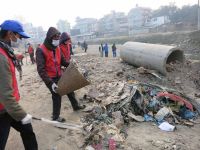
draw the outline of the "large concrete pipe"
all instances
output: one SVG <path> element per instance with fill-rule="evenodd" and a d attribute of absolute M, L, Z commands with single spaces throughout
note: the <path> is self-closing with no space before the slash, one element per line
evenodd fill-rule
<path fill-rule="evenodd" d="M 182 62 L 184 61 L 184 56 L 183 51 L 179 49 L 172 46 L 161 45 L 155 44 L 142 43 L 136 42 L 126 42 L 122 47 L 121 51 L 120 52 L 120 56 L 122 59 L 123 60 L 128 63 L 139 67 L 142 66 L 150 69 L 154 69 L 157 70 L 162 73 L 165 74 L 167 73 L 166 68 L 166 64 L 176 60 Z"/>

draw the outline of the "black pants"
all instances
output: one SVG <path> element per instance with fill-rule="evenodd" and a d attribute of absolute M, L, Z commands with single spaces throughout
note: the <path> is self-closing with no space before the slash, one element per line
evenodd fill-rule
<path fill-rule="evenodd" d="M 0 115 L 0 150 L 4 150 L 6 145 L 7 140 L 9 135 L 10 129 L 10 127 L 12 127 L 19 132 L 20 132 L 21 137 L 24 145 L 25 150 L 38 150 L 38 147 L 35 135 L 33 131 L 32 125 L 30 124 L 23 125 L 21 122 L 22 121 L 15 121 L 10 115 L 6 113 L 7 114 Z"/>
<path fill-rule="evenodd" d="M 30 54 L 30 59 L 33 65 L 35 62 L 34 54 Z"/>
<path fill-rule="evenodd" d="M 53 92 L 51 88 L 49 88 L 50 91 L 52 95 L 53 107 L 52 118 L 55 119 L 56 119 L 60 116 L 61 102 L 62 97 L 58 94 L 54 92 Z M 68 94 L 67 95 L 71 103 L 73 109 L 76 109 L 78 106 L 78 102 L 75 97 L 75 93 L 73 92 L 72 92 Z M 52 78 L 52 79 L 57 85 L 57 81 L 60 79 L 58 78 Z"/>
<path fill-rule="evenodd" d="M 51 90 L 53 104 L 53 108 L 52 117 L 53 119 L 57 119 L 60 115 L 61 103 L 61 98 L 62 98 L 59 94 L 55 93 L 52 91 Z M 78 105 L 78 103 L 75 97 L 75 93 L 74 92 L 67 94 L 67 95 L 71 103 L 73 109 L 77 109 L 76 108 Z"/>
<path fill-rule="evenodd" d="M 108 53 L 105 53 L 105 57 L 108 57 Z"/>
<path fill-rule="evenodd" d="M 19 61 L 20 65 L 23 65 L 23 59 L 20 59 Z"/>

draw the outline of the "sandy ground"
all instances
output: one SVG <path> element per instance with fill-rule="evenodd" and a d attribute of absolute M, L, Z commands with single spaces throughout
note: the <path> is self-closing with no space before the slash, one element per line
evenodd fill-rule
<path fill-rule="evenodd" d="M 176 131 L 170 133 L 161 131 L 154 123 L 142 123 L 132 122 L 127 128 L 128 137 L 124 145 L 124 149 L 131 150 L 158 150 L 162 149 L 185 150 L 196 150 L 200 149 L 200 124 L 195 124 L 195 127 L 190 127 L 179 125 Z M 74 58 L 83 64 L 90 67 L 91 73 L 92 84 L 84 88 L 76 91 L 77 98 L 81 98 L 86 93 L 90 87 L 95 86 L 104 81 L 110 82 L 113 81 L 124 81 L 127 75 L 131 75 L 137 80 L 145 82 L 158 83 L 184 91 L 184 92 L 192 96 L 195 92 L 199 92 L 191 82 L 189 79 L 187 81 L 182 75 L 180 79 L 184 78 L 182 86 L 172 86 L 174 75 L 165 78 L 162 82 L 152 77 L 138 74 L 135 67 L 122 63 L 119 58 L 111 58 L 111 52 L 109 58 L 103 58 L 99 57 L 98 46 L 89 46 L 88 55 Z M 39 77 L 37 73 L 36 66 L 30 64 L 30 60 L 29 62 L 23 66 L 23 80 L 18 82 L 21 96 L 21 101 L 20 103 L 26 111 L 36 117 L 42 117 L 50 119 L 52 110 L 51 94 Z M 84 140 L 82 133 L 78 131 L 74 131 L 66 129 L 60 129 L 39 121 L 33 120 L 33 127 L 38 140 L 39 150 L 79 150 Z M 66 118 L 67 121 L 71 122 L 80 123 L 80 117 L 85 114 L 82 112 L 73 112 L 67 97 L 63 96 L 61 116 Z M 12 129 L 7 143 L 6 150 L 22 150 L 23 148 L 22 142 L 19 133 Z M 123 77 L 117 77 L 116 73 L 122 70 L 123 67 L 125 73 Z M 103 74 L 98 72 L 103 71 Z M 80 52 L 81 50 L 76 51 Z"/>

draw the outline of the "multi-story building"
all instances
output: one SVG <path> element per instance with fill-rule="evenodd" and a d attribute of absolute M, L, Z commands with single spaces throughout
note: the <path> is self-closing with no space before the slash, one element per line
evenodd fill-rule
<path fill-rule="evenodd" d="M 129 30 L 129 35 L 132 35 L 136 33 L 141 33 L 148 32 L 148 30 L 145 26 L 145 24 L 150 17 L 151 13 L 151 9 L 147 8 L 140 7 L 136 6 L 136 7 L 130 10 L 128 14 L 128 18 Z"/>
<path fill-rule="evenodd" d="M 126 17 L 124 13 L 120 13 L 119 15 L 116 15 L 116 20 L 117 28 L 116 28 L 118 32 L 118 34 L 127 35 L 128 33 L 128 20 L 127 15 Z"/>
<path fill-rule="evenodd" d="M 126 34 L 125 35 L 128 33 L 128 20 L 124 13 L 120 12 L 118 12 L 112 11 L 110 14 L 106 15 L 98 21 L 98 32 L 99 32 L 101 36 L 107 36 Z"/>
<path fill-rule="evenodd" d="M 72 28 L 75 29 L 79 29 L 81 34 L 88 34 L 96 32 L 97 28 L 97 19 L 91 18 L 79 18 L 79 16 L 76 20 L 76 25 Z"/>
<path fill-rule="evenodd" d="M 76 20 L 76 24 L 71 31 L 72 39 L 74 41 L 81 41 L 88 40 L 96 38 L 97 26 L 97 19 L 91 18 L 81 18 L 77 17 Z"/>
<path fill-rule="evenodd" d="M 164 24 L 170 23 L 169 17 L 167 16 L 161 16 L 157 17 L 149 19 L 145 22 L 145 26 L 149 28 L 154 28 L 160 26 Z"/>

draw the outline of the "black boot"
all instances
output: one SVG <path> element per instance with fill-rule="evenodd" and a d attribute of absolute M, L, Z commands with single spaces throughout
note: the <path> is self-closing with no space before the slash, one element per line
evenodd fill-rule
<path fill-rule="evenodd" d="M 76 111 L 82 109 L 83 109 L 87 106 L 83 105 L 79 105 L 78 102 L 75 97 L 75 93 L 73 92 L 72 92 L 68 94 L 67 95 L 71 103 L 73 110 Z"/>
<path fill-rule="evenodd" d="M 53 122 L 54 121 L 57 121 L 62 123 L 66 121 L 66 119 L 61 117 L 55 118 L 56 117 L 52 117 Z"/>
<path fill-rule="evenodd" d="M 84 105 L 79 105 L 76 107 L 72 109 L 75 111 L 79 111 L 77 110 L 85 109 L 86 106 Z"/>

